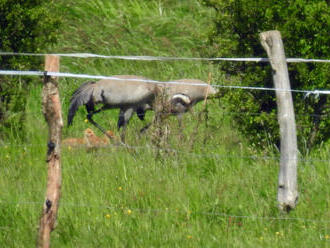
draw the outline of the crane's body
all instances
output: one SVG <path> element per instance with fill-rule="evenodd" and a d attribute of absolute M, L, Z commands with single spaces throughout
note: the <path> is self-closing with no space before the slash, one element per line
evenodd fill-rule
<path fill-rule="evenodd" d="M 202 81 L 195 79 L 182 79 L 171 82 L 166 82 L 158 84 L 149 83 L 147 78 L 134 75 L 116 75 L 114 79 L 105 79 L 97 81 L 90 81 L 83 84 L 74 92 L 71 98 L 68 115 L 68 125 L 71 125 L 76 112 L 81 105 L 85 105 L 87 112 L 87 117 L 90 122 L 106 134 L 105 129 L 98 125 L 92 118 L 93 115 L 107 109 L 119 108 L 120 110 L 118 121 L 118 129 L 126 127 L 133 114 L 137 113 L 138 117 L 143 121 L 146 110 L 153 110 L 158 107 L 155 105 L 155 98 L 161 95 L 165 96 L 167 104 L 170 104 L 170 114 L 174 114 L 180 117 L 182 113 L 188 111 L 193 105 L 211 95 L 216 93 L 215 89 L 211 86 Z M 95 110 L 96 104 L 104 104 L 100 109 Z M 157 106 L 161 108 L 163 106 Z"/>
<path fill-rule="evenodd" d="M 68 117 L 68 125 L 71 125 L 76 112 L 81 105 L 85 105 L 88 113 L 87 117 L 89 121 L 103 132 L 105 133 L 105 130 L 96 123 L 92 118 L 93 114 L 100 112 L 107 109 L 119 108 L 120 110 L 118 122 L 118 128 L 124 127 L 125 128 L 129 120 L 134 112 L 139 112 L 139 106 L 151 106 L 155 96 L 156 85 L 150 83 L 142 82 L 149 79 L 134 75 L 117 75 L 113 77 L 120 79 L 105 79 L 98 81 L 90 81 L 83 84 L 73 93 L 70 103 Z M 96 104 L 104 104 L 99 110 L 95 110 Z"/>

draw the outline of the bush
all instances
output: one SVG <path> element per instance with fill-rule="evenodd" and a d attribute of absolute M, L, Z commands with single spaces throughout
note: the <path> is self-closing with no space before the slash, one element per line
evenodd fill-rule
<path fill-rule="evenodd" d="M 266 53 L 261 46 L 259 39 L 260 32 L 277 29 L 281 32 L 287 57 L 293 57 L 329 59 L 330 51 L 330 37 L 329 33 L 330 27 L 330 11 L 327 1 L 323 0 L 268 1 L 256 0 L 202 0 L 203 4 L 215 9 L 216 13 L 213 31 L 209 37 L 209 42 L 214 48 L 214 53 L 206 56 L 233 57 L 266 57 Z M 239 112 L 234 117 L 240 128 L 251 140 L 254 144 L 265 145 L 266 143 L 279 144 L 279 131 L 276 116 L 275 92 L 226 90 L 223 101 L 230 112 Z M 300 149 L 313 147 L 313 146 L 329 139 L 330 135 L 330 97 L 326 95 L 313 96 L 315 95 L 305 96 L 301 94 L 293 93 Z M 330 67 L 328 63 L 289 63 L 288 67 L 292 89 L 329 89 L 329 83 Z M 273 87 L 270 65 L 266 64 L 244 63 L 221 63 L 220 67 L 233 79 L 235 84 L 255 86 Z M 251 114 L 242 115 L 241 112 L 247 112 Z M 252 116 L 251 113 L 260 113 Z"/>
<path fill-rule="evenodd" d="M 46 48 L 56 42 L 56 31 L 58 30 L 60 23 L 58 18 L 50 12 L 50 5 L 49 1 L 41 0 L 0 0 L 0 50 L 8 52 L 44 52 Z M 24 114 L 29 83 L 31 79 L 12 77 L 8 77 L 0 76 L 0 136 L 4 136 L 9 134 L 17 136 L 21 136 L 23 128 Z M 0 62 L 2 70 L 37 70 L 42 69 L 43 62 L 41 58 L 22 56 L 0 56 Z"/>

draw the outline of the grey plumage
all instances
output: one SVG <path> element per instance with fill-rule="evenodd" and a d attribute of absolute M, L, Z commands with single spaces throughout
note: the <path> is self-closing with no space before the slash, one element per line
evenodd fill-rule
<path fill-rule="evenodd" d="M 118 128 L 125 127 L 134 112 L 138 111 L 140 106 L 151 106 L 155 96 L 156 85 L 144 82 L 131 80 L 134 79 L 140 79 L 147 80 L 147 78 L 133 75 L 117 75 L 113 76 L 124 80 L 116 80 L 106 79 L 95 82 L 96 81 L 90 81 L 83 84 L 74 92 L 71 98 L 68 115 L 68 125 L 71 125 L 76 112 L 81 105 L 85 105 L 86 109 L 88 113 L 87 117 L 91 122 L 93 124 L 104 131 L 98 124 L 94 122 L 92 118 L 93 114 L 100 112 L 107 109 L 119 108 L 120 112 L 118 122 Z M 99 110 L 95 110 L 96 104 L 104 104 Z"/>

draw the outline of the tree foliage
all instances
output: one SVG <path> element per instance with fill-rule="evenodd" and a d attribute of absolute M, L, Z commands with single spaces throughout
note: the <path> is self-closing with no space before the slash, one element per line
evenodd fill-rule
<path fill-rule="evenodd" d="M 329 59 L 330 55 L 330 12 L 328 0 L 302 0 L 286 1 L 271 0 L 267 1 L 259 0 L 203 0 L 202 3 L 216 10 L 213 32 L 209 35 L 209 41 L 214 47 L 212 56 L 233 57 L 266 57 L 266 53 L 261 46 L 259 39 L 259 34 L 264 31 L 273 30 L 279 30 L 282 35 L 286 56 L 291 57 Z M 226 92 L 223 100 L 230 111 L 241 113 L 233 116 L 242 131 L 249 136 L 254 143 L 263 145 L 267 142 L 279 144 L 279 132 L 276 117 L 275 93 L 260 91 L 240 91 L 236 90 Z M 300 148 L 309 148 L 330 138 L 330 96 L 324 95 L 306 95 L 294 93 L 293 96 L 297 123 L 298 137 Z M 328 63 L 289 63 L 288 67 L 292 89 L 304 89 L 309 90 L 330 88 L 330 67 Z M 266 64 L 244 63 L 221 63 L 220 67 L 229 75 L 236 79 L 235 84 L 239 83 L 243 85 L 273 87 L 270 65 Z M 240 112 L 259 113 L 255 115 L 244 115 Z"/>
<path fill-rule="evenodd" d="M 0 0 L 0 51 L 11 52 L 43 52 L 50 45 L 56 43 L 56 32 L 60 24 L 58 17 L 51 14 L 49 1 L 41 0 Z M 0 134 L 5 134 L 9 129 L 11 133 L 19 134 L 23 127 L 24 113 L 26 101 L 26 94 L 28 89 L 28 85 L 31 79 L 12 77 L 6 77 L 0 76 Z M 0 64 L 2 70 L 36 70 L 41 69 L 42 62 L 41 58 L 21 56 L 0 56 Z"/>

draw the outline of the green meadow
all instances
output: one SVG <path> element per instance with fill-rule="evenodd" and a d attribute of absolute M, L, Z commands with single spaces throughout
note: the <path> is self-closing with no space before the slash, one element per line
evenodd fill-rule
<path fill-rule="evenodd" d="M 148 112 L 144 123 L 134 116 L 127 127 L 126 142 L 130 147 L 110 145 L 106 147 L 92 150 L 67 146 L 62 146 L 62 193 L 56 227 L 51 236 L 51 247 L 330 247 L 330 143 L 325 143 L 299 157 L 298 174 L 299 202 L 296 208 L 288 214 L 280 212 L 277 207 L 277 181 L 279 165 L 279 151 L 272 145 L 261 148 L 249 143 L 239 130 L 220 98 L 199 103 L 192 111 L 184 115 L 182 131 L 174 115 L 155 125 L 142 135 L 138 131 L 152 119 L 154 112 Z M 139 55 L 185 57 L 200 57 L 202 52 L 212 48 L 206 45 L 213 12 L 200 4 L 197 0 L 168 1 L 155 1 L 120 0 L 68 1 L 60 0 L 55 3 L 55 12 L 62 16 L 64 22 L 59 43 L 51 52 L 84 52 L 108 55 Z M 17 140 L 14 132 L 11 138 L 0 145 L 0 247 L 32 247 L 36 245 L 39 221 L 46 189 L 47 169 L 46 158 L 48 129 L 42 113 L 41 98 L 42 80 L 29 90 L 26 120 L 26 141 Z M 71 58 L 61 57 L 61 71 L 97 75 L 133 74 L 164 81 L 185 78 L 196 78 L 216 84 L 234 84 L 234 80 L 228 81 L 214 63 L 195 61 L 142 61 L 90 58 Z M 86 121 L 86 109 L 80 108 L 71 127 L 66 126 L 66 118 L 71 94 L 85 79 L 61 78 L 59 84 L 65 124 L 62 131 L 63 139 L 71 137 L 82 138 L 84 130 L 90 126 L 99 137 L 103 135 Z M 96 122 L 120 135 L 116 127 L 119 110 L 113 109 L 95 115 Z M 259 66 L 249 62 L 247 66 Z"/>

